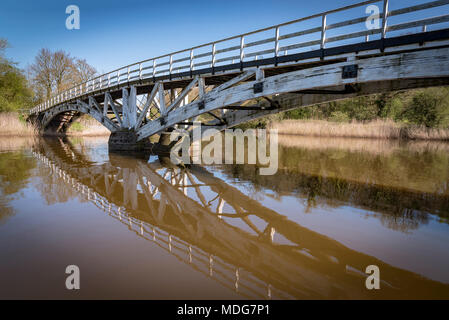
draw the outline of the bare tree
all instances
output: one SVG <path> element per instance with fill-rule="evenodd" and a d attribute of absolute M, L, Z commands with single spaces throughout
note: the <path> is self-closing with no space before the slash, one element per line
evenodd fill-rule
<path fill-rule="evenodd" d="M 41 49 L 35 59 L 34 63 L 28 67 L 28 78 L 34 89 L 36 97 L 40 100 L 49 99 L 52 95 L 70 88 L 93 77 L 96 73 L 96 69 L 88 64 L 85 59 L 78 59 L 70 56 L 70 54 L 60 50 L 52 53 L 49 49 Z"/>
<path fill-rule="evenodd" d="M 67 53 L 61 50 L 52 54 L 52 61 L 51 65 L 52 71 L 52 76 L 54 81 L 56 92 L 60 92 L 72 86 L 71 73 L 74 63 L 73 58 Z"/>
<path fill-rule="evenodd" d="M 97 70 L 93 67 L 87 63 L 88 62 L 84 59 L 76 59 L 74 64 L 73 77 L 75 83 L 81 83 L 86 81 L 93 77 L 97 74 Z"/>
<path fill-rule="evenodd" d="M 52 54 L 49 49 L 42 48 L 39 52 L 35 59 L 34 63 L 30 65 L 28 69 L 29 79 L 32 84 L 37 95 L 42 98 L 42 92 L 45 92 L 45 99 L 49 99 L 52 94 L 53 85 L 52 62 Z"/>
<path fill-rule="evenodd" d="M 6 49 L 8 46 L 8 41 L 6 39 L 0 38 L 0 54 L 2 54 L 4 49 Z"/>

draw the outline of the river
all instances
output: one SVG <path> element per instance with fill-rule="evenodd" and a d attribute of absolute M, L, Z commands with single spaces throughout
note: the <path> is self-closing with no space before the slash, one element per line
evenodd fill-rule
<path fill-rule="evenodd" d="M 310 138 L 281 136 L 279 140 L 279 169 L 274 176 L 260 176 L 255 165 L 174 166 L 166 159 L 153 155 L 117 155 L 108 153 L 107 138 L 78 138 L 56 139 L 28 138 L 0 138 L 0 298 L 123 299 L 366 299 L 449 298 L 449 145 L 442 143 Z M 68 290 L 65 285 L 68 265 L 77 265 L 80 273 L 80 290 Z M 380 289 L 368 290 L 365 285 L 369 264 L 380 269 Z"/>

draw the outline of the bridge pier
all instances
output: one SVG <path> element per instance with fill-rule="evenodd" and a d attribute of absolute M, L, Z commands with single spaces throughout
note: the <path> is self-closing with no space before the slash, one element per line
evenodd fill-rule
<path fill-rule="evenodd" d="M 152 149 L 152 144 L 147 140 L 137 141 L 137 136 L 134 130 L 121 130 L 119 131 L 115 131 L 110 134 L 108 143 L 109 151 L 120 152 L 125 151 L 143 151 Z"/>

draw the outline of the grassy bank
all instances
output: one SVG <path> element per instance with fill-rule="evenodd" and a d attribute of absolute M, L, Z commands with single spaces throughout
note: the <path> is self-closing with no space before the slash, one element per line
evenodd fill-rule
<path fill-rule="evenodd" d="M 359 97 L 315 105 L 306 106 L 285 112 L 268 116 L 240 125 L 241 129 L 252 128 L 267 128 L 278 129 L 280 134 L 304 136 L 326 137 L 365 138 L 388 139 L 432 140 L 449 141 L 449 87 L 436 87 L 432 88 L 420 89 Z"/>
<path fill-rule="evenodd" d="M 33 136 L 38 135 L 38 131 L 36 127 L 25 121 L 23 117 L 17 113 L 11 112 L 0 112 L 0 136 L 20 136 L 18 137 L 27 136 Z M 94 119 L 88 116 L 82 116 L 71 125 L 66 134 L 70 136 L 106 136 L 110 134 L 108 130 Z"/>
<path fill-rule="evenodd" d="M 430 128 L 423 126 L 398 123 L 388 119 L 380 119 L 367 122 L 361 122 L 354 120 L 350 122 L 334 122 L 323 120 L 287 120 L 275 121 L 268 124 L 268 129 L 277 129 L 279 134 L 319 137 L 336 137 L 359 138 L 392 139 L 432 140 L 449 140 L 449 129 L 437 128 Z"/>
<path fill-rule="evenodd" d="M 89 116 L 83 115 L 72 124 L 67 131 L 67 135 L 74 136 L 108 136 L 110 133 L 108 129 L 102 125 L 96 120 Z"/>

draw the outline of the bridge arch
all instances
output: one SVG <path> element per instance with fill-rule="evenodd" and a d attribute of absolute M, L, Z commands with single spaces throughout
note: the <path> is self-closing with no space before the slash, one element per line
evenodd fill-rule
<path fill-rule="evenodd" d="M 96 120 L 102 125 L 106 127 L 109 131 L 114 132 L 118 129 L 118 127 L 100 114 L 98 110 L 93 109 L 81 101 L 78 101 L 74 103 L 66 103 L 46 111 L 39 115 L 39 118 L 35 119 L 41 131 L 46 132 L 52 132 L 65 133 L 74 120 L 75 120 L 84 114 L 89 115 Z"/>

